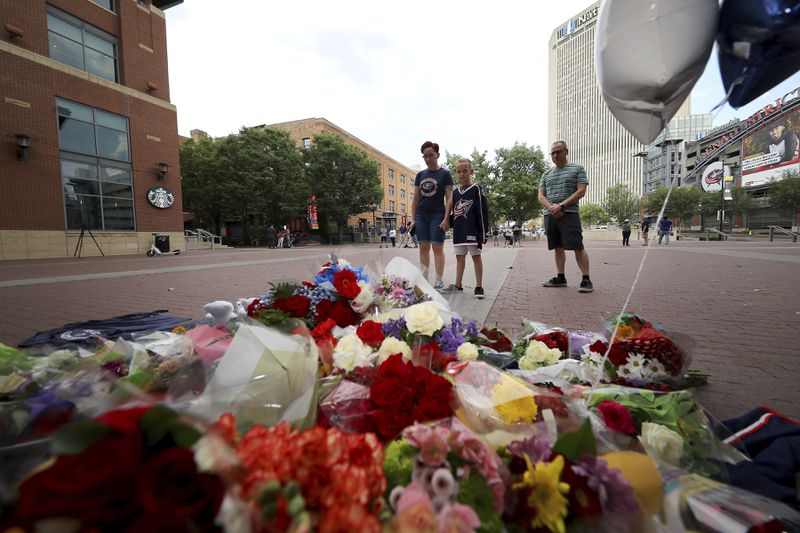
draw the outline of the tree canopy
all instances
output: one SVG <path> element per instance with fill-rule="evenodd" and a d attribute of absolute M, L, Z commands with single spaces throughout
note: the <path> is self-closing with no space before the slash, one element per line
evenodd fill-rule
<path fill-rule="evenodd" d="M 600 204 L 594 203 L 590 203 L 586 204 L 581 204 L 579 208 L 581 221 L 583 225 L 596 225 L 608 221 L 609 217 L 608 213 L 603 208 Z"/>
<path fill-rule="evenodd" d="M 789 215 L 794 217 L 800 210 L 800 173 L 794 171 L 784 173 L 784 178 L 779 180 L 772 180 L 768 194 L 771 205 L 784 214 Z"/>
<path fill-rule="evenodd" d="M 628 186 L 624 184 L 618 184 L 608 188 L 605 199 L 601 205 L 603 210 L 619 224 L 626 219 L 633 220 L 638 220 L 639 204 L 640 198 L 630 190 Z M 581 217 L 583 221 L 583 215 Z"/>
<path fill-rule="evenodd" d="M 337 223 L 340 235 L 349 216 L 372 210 L 375 205 L 381 202 L 383 195 L 378 163 L 370 159 L 366 152 L 345 142 L 343 138 L 337 135 L 326 133 L 314 135 L 311 146 L 303 153 L 312 194 L 316 195 L 318 212 L 321 225 L 326 224 L 325 217 Z"/>
<path fill-rule="evenodd" d="M 703 197 L 702 191 L 695 187 L 673 187 L 667 206 L 666 205 L 665 214 L 674 219 L 679 226 L 684 219 L 698 212 L 701 206 L 700 202 Z M 659 187 L 648 196 L 646 202 L 646 208 L 649 214 L 654 215 L 660 213 L 668 189 L 665 187 Z"/>
<path fill-rule="evenodd" d="M 493 176 L 489 201 L 490 209 L 494 209 L 498 216 L 520 224 L 529 219 L 539 217 L 543 209 L 538 201 L 538 191 L 541 178 L 547 167 L 545 162 L 544 155 L 539 147 L 529 147 L 524 143 L 516 143 L 510 148 L 500 148 L 496 150 L 494 164 L 492 168 Z"/>

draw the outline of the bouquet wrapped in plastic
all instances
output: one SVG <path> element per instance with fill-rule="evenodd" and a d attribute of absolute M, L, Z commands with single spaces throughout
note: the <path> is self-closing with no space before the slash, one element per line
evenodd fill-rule
<path fill-rule="evenodd" d="M 90 421 L 69 426 L 55 436 L 52 443 L 54 460 L 24 480 L 18 488 L 18 494 L 0 520 L 1 529 L 16 528 L 31 531 L 46 527 L 54 530 L 117 531 L 171 530 L 213 531 L 224 525 L 221 513 L 226 495 L 226 477 L 236 472 L 236 457 L 222 439 L 213 434 L 204 435 L 205 428 L 162 405 L 135 405 L 110 411 Z M 224 462 L 226 448 L 231 462 Z M 249 516 L 245 514 L 245 523 L 249 523 Z"/>
<path fill-rule="evenodd" d="M 384 464 L 388 485 L 390 505 L 395 514 L 391 524 L 399 531 L 472 531 L 480 528 L 485 531 L 499 531 L 504 527 L 500 518 L 504 510 L 507 474 L 498 455 L 477 436 L 457 419 L 449 419 L 427 425 L 415 424 L 408 427 L 402 432 L 402 438 L 394 441 L 387 448 Z"/>

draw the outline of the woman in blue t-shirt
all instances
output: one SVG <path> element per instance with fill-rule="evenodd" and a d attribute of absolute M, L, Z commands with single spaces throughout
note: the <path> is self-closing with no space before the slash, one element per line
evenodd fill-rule
<path fill-rule="evenodd" d="M 429 270 L 431 248 L 433 251 L 436 275 L 435 289 L 444 288 L 442 279 L 445 265 L 444 245 L 445 233 L 449 226 L 449 218 L 446 214 L 450 212 L 452 208 L 453 179 L 449 171 L 438 166 L 439 151 L 439 144 L 427 140 L 421 147 L 421 152 L 427 168 L 416 175 L 414 186 L 414 199 L 412 203 L 412 217 L 415 222 L 416 235 L 419 242 L 420 261 L 423 271 L 423 275 L 427 278 Z"/>

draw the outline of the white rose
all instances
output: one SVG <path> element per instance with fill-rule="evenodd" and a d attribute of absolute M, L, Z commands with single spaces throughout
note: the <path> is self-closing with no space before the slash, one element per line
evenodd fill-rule
<path fill-rule="evenodd" d="M 404 315 L 407 325 L 409 331 L 413 333 L 419 333 L 423 335 L 431 336 L 437 331 L 443 327 L 444 323 L 435 304 L 431 302 L 427 302 L 409 307 Z"/>
<path fill-rule="evenodd" d="M 665 426 L 656 423 L 644 422 L 642 426 L 640 441 L 649 455 L 655 459 L 673 465 L 679 465 L 683 454 L 684 442 L 680 434 Z"/>
<path fill-rule="evenodd" d="M 548 348 L 542 341 L 530 341 L 526 349 L 525 354 L 519 361 L 519 368 L 526 370 L 534 370 L 540 367 L 554 365 L 561 357 L 561 351 L 556 348 Z"/>
<path fill-rule="evenodd" d="M 477 359 L 479 355 L 478 349 L 473 343 L 465 342 L 458 347 L 456 354 L 458 359 L 462 361 L 473 361 Z"/>
<path fill-rule="evenodd" d="M 334 367 L 339 368 L 348 372 L 353 370 L 354 368 L 367 365 L 371 362 L 372 350 L 369 346 L 365 345 L 355 333 L 344 336 L 339 341 L 334 349 L 333 358 Z"/>
<path fill-rule="evenodd" d="M 361 289 L 360 293 L 350 303 L 352 309 L 358 313 L 362 313 L 366 311 L 373 302 L 375 298 L 374 292 L 368 282 L 362 281 L 358 281 L 358 285 Z"/>
<path fill-rule="evenodd" d="M 401 353 L 404 360 L 409 361 L 411 360 L 411 348 L 404 342 L 393 337 L 386 337 L 379 348 L 378 353 L 378 362 L 382 363 L 392 355 L 399 353 Z"/>

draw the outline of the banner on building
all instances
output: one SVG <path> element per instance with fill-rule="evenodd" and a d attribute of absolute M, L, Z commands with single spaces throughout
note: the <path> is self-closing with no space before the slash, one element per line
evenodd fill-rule
<path fill-rule="evenodd" d="M 317 214 L 316 197 L 314 194 L 309 201 L 308 210 L 308 219 L 307 217 L 309 227 L 311 230 L 315 230 L 319 229 Z"/>
<path fill-rule="evenodd" d="M 771 122 L 743 139 L 742 144 L 742 186 L 751 187 L 765 184 L 772 179 L 781 179 L 787 171 L 800 171 L 800 143 L 797 138 L 800 133 L 800 110 L 796 110 Z"/>
<path fill-rule="evenodd" d="M 734 185 L 734 176 L 726 174 L 724 178 L 723 189 L 723 200 L 728 201 L 733 200 L 732 192 Z"/>
<path fill-rule="evenodd" d="M 704 191 L 709 192 L 718 192 L 722 190 L 723 186 L 723 177 L 731 174 L 730 168 L 727 166 L 723 166 L 722 162 L 717 161 L 707 165 L 703 172 L 701 180 L 701 186 Z"/>

